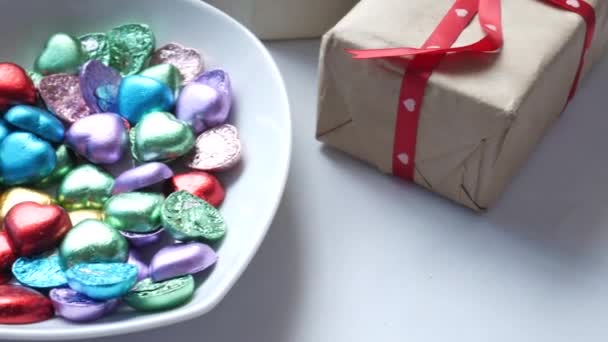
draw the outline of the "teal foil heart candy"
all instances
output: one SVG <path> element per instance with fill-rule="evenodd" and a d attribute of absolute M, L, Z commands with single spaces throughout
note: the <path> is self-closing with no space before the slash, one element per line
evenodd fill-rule
<path fill-rule="evenodd" d="M 84 52 L 87 60 L 98 60 L 104 64 L 108 65 L 110 61 L 110 49 L 107 35 L 104 33 L 90 33 L 79 37 L 81 44 L 82 49 Z"/>
<path fill-rule="evenodd" d="M 0 169 L 4 184 L 9 185 L 15 185 L 36 182 L 50 175 L 56 166 L 56 155 L 54 150 L 51 145 L 47 142 L 30 133 L 24 132 L 15 132 L 8 135 L 0 144 Z"/>
<path fill-rule="evenodd" d="M 186 154 L 193 148 L 194 142 L 194 136 L 189 125 L 176 119 L 172 114 L 164 112 L 155 112 L 147 114 L 130 132 L 131 148 L 133 157 L 139 161 L 165 161 L 177 158 Z"/>
<path fill-rule="evenodd" d="M 218 210 L 205 201 L 186 191 L 177 191 L 168 196 L 163 205 L 161 211 L 163 226 L 175 239 L 183 241 L 189 241 L 194 240 L 210 242 L 217 241 L 225 236 L 227 229 L 225 221 Z"/>
<path fill-rule="evenodd" d="M 126 76 L 136 74 L 141 71 L 155 48 L 155 38 L 152 32 L 148 26 L 143 24 L 127 24 L 112 29 L 108 34 L 108 41 L 110 49 L 110 66 L 118 70 L 122 75 Z"/>
<path fill-rule="evenodd" d="M 45 140 L 56 143 L 61 142 L 64 138 L 65 131 L 62 123 L 54 115 L 47 111 L 36 107 L 25 105 L 18 105 L 13 107 L 5 114 L 4 118 L 7 122 L 16 127 L 34 134 Z"/>
<path fill-rule="evenodd" d="M 104 222 L 116 229 L 123 231 L 139 233 L 149 233 L 159 228 L 161 224 L 161 207 L 164 200 L 164 196 L 159 194 L 139 192 L 124 193 L 114 196 L 107 201 L 104 206 Z"/>
<path fill-rule="evenodd" d="M 124 78 L 119 87 L 117 101 L 119 114 L 135 125 L 146 113 L 169 111 L 174 105 L 174 99 L 173 92 L 167 85 L 153 78 L 137 75 Z"/>
<path fill-rule="evenodd" d="M 100 209 L 111 196 L 114 180 L 111 175 L 103 171 L 94 165 L 85 164 L 75 168 L 66 175 L 60 184 L 57 193 L 57 200 L 60 205 L 69 210 L 90 209 Z"/>
<path fill-rule="evenodd" d="M 62 269 L 67 269 L 81 263 L 122 263 L 127 261 L 128 257 L 128 241 L 117 230 L 98 220 L 92 219 L 86 219 L 75 226 L 68 232 L 59 247 L 59 259 Z"/>
<path fill-rule="evenodd" d="M 55 150 L 56 158 L 56 164 L 55 168 L 51 174 L 38 182 L 35 187 L 42 188 L 47 187 L 60 181 L 73 169 L 75 165 L 75 161 L 72 152 L 68 149 L 66 145 L 61 145 Z"/>
<path fill-rule="evenodd" d="M 78 39 L 64 33 L 57 33 L 50 37 L 46 44 L 45 48 L 35 62 L 35 71 L 45 75 L 60 73 L 66 73 L 71 74 L 76 73 L 79 67 L 85 59 L 85 54 L 82 50 L 81 43 Z"/>
<path fill-rule="evenodd" d="M 160 64 L 158 65 L 152 66 L 142 71 L 140 75 L 152 78 L 157 80 L 163 83 L 169 87 L 173 92 L 176 99 L 180 88 L 183 81 L 183 78 L 180 72 L 174 65 L 170 64 Z"/>

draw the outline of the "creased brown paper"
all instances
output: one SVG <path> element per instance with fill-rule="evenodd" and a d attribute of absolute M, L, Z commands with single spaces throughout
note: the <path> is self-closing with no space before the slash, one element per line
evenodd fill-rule
<path fill-rule="evenodd" d="M 435 71 L 428 84 L 421 113 L 417 139 L 415 183 L 475 210 L 484 210 L 493 204 L 564 107 L 577 69 L 584 41 L 585 24 L 580 16 L 535 0 L 503 0 L 502 5 L 505 44 L 501 52 L 494 54 L 464 54 L 447 56 Z M 401 80 L 405 71 L 382 60 L 353 60 L 343 49 L 348 48 L 360 49 L 421 46 L 453 4 L 453 0 L 363 0 L 340 22 L 324 36 L 320 60 L 320 79 L 317 139 L 376 166 L 384 172 L 391 173 L 394 131 Z M 586 61 L 584 75 L 597 62 L 608 41 L 608 2 L 604 0 L 587 0 L 597 9 L 597 25 L 594 40 Z M 476 19 L 460 37 L 455 46 L 464 45 L 478 40 L 484 35 Z"/>

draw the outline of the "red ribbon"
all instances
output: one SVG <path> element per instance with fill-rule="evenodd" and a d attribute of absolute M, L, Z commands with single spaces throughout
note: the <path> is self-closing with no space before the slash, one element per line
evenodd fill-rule
<path fill-rule="evenodd" d="M 434 70 L 445 56 L 452 53 L 471 52 L 484 53 L 497 52 L 503 47 L 503 33 L 501 15 L 501 0 L 456 0 L 453 5 L 428 39 L 420 48 L 399 48 L 356 50 L 347 50 L 356 59 L 388 58 L 408 66 L 402 82 L 398 105 L 393 152 L 393 174 L 404 179 L 413 180 L 415 169 L 416 146 L 418 125 L 425 92 L 428 81 Z M 594 8 L 584 0 L 540 0 L 559 8 L 578 14 L 586 21 L 586 35 L 585 42 L 578 68 L 568 99 L 569 102 L 576 92 L 583 68 L 587 52 L 591 45 L 595 29 L 596 18 Z M 469 45 L 458 47 L 451 47 L 477 14 L 480 25 L 486 34 L 481 40 Z M 408 63 L 401 57 L 412 56 L 412 60 Z"/>

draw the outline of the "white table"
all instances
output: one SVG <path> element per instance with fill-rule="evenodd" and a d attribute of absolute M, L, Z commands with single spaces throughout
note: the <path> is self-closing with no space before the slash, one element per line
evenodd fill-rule
<path fill-rule="evenodd" d="M 484 216 L 476 214 L 411 185 L 384 175 L 331 149 L 323 148 L 314 138 L 316 99 L 318 41 L 294 41 L 268 44 L 285 77 L 292 107 L 294 138 L 292 169 L 283 203 L 267 238 L 248 270 L 221 304 L 206 316 L 178 325 L 138 334 L 95 340 L 118 342 L 146 341 L 249 342 L 390 342 L 454 342 L 523 341 L 538 342 L 607 341 L 608 335 L 608 172 L 608 58 L 587 80 L 573 104 L 542 143 L 496 207 Z"/>

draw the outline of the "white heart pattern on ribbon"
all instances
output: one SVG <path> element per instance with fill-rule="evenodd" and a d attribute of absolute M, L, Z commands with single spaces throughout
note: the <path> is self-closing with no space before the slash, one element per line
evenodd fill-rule
<path fill-rule="evenodd" d="M 409 161 L 409 157 L 406 153 L 402 153 L 397 156 L 397 157 L 400 162 L 405 165 L 408 165 Z"/>
<path fill-rule="evenodd" d="M 416 109 L 416 102 L 414 99 L 410 98 L 408 99 L 406 99 L 403 103 L 404 107 L 410 112 L 414 112 Z"/>
<path fill-rule="evenodd" d="M 568 5 L 574 8 L 580 8 L 580 2 L 577 0 L 567 0 L 566 3 Z"/>
<path fill-rule="evenodd" d="M 491 24 L 486 24 L 485 27 L 493 31 L 497 31 L 497 27 L 495 25 Z"/>
<path fill-rule="evenodd" d="M 462 18 L 467 16 L 469 12 L 465 9 L 457 8 L 459 9 L 455 9 L 457 16 Z"/>

